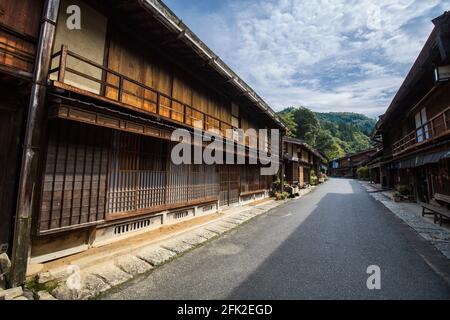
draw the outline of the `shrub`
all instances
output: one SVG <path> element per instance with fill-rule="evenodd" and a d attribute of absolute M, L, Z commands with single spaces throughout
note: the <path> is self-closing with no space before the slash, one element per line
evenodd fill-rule
<path fill-rule="evenodd" d="M 357 176 L 359 180 L 370 180 L 370 175 L 369 168 L 367 167 L 361 167 L 357 169 Z"/>
<path fill-rule="evenodd" d="M 406 196 L 410 194 L 409 187 L 405 185 L 397 185 L 395 188 L 396 191 L 401 195 Z"/>
<path fill-rule="evenodd" d="M 310 175 L 310 184 L 314 186 L 318 184 L 318 178 L 314 170 L 311 170 Z"/>
<path fill-rule="evenodd" d="M 273 186 L 275 190 L 278 190 L 281 184 L 280 178 L 277 176 L 275 176 L 273 180 Z"/>
<path fill-rule="evenodd" d="M 283 192 L 281 195 L 282 200 L 288 199 L 290 197 L 290 193 L 287 192 Z"/>
<path fill-rule="evenodd" d="M 281 192 L 276 192 L 275 195 L 276 200 L 278 201 L 288 199 L 290 196 L 291 195 L 287 192 L 279 193 Z"/>

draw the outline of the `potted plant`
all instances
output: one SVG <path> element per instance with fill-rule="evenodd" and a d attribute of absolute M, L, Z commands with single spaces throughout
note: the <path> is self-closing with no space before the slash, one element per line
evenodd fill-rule
<path fill-rule="evenodd" d="M 408 199 L 410 192 L 408 186 L 404 185 L 398 185 L 395 187 L 394 200 L 394 201 L 399 202 L 403 200 Z"/>
<path fill-rule="evenodd" d="M 395 202 L 401 202 L 402 198 L 401 194 L 397 191 L 395 193 L 394 191 L 393 197 Z"/>

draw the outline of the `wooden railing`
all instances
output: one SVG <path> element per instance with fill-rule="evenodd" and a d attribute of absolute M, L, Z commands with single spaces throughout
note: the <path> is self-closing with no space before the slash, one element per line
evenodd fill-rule
<path fill-rule="evenodd" d="M 167 119 L 193 127 L 196 123 L 200 124 L 200 129 L 205 130 L 217 130 L 226 137 L 226 130 L 235 128 L 229 123 L 225 122 L 198 109 L 144 84 L 83 57 L 69 50 L 68 47 L 63 45 L 60 50 L 52 56 L 52 61 L 58 58 L 56 67 L 50 70 L 50 77 L 53 77 L 55 81 L 72 86 L 73 84 L 67 80 L 69 74 L 95 85 L 99 89 L 91 90 L 84 90 L 85 92 L 97 95 L 105 99 L 127 106 L 136 108 L 142 111 L 157 115 Z M 84 64 L 101 74 L 101 77 L 92 76 L 70 66 L 74 64 L 78 65 Z M 68 63 L 69 58 L 71 63 Z"/>
<path fill-rule="evenodd" d="M 8 43 L 4 41 L 0 41 L 0 64 L 2 64 L 12 68 L 31 73 L 33 71 L 34 59 L 34 52 L 27 51 L 14 45 Z"/>
<path fill-rule="evenodd" d="M 446 109 L 437 115 L 432 119 L 417 129 L 413 131 L 404 137 L 393 144 L 393 155 L 396 156 L 409 150 L 413 148 L 432 141 L 436 139 L 449 134 L 450 132 L 450 107 L 447 107 Z"/>

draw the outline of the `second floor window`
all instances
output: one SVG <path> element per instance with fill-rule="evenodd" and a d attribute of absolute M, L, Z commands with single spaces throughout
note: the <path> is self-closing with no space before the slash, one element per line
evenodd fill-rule
<path fill-rule="evenodd" d="M 417 137 L 417 143 L 421 143 L 428 140 L 430 138 L 429 127 L 427 123 L 427 119 L 426 110 L 425 108 L 418 112 L 415 116 L 415 121 Z"/>

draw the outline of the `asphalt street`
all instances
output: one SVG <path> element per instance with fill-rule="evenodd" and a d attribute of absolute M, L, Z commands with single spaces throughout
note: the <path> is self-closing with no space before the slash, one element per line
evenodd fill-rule
<path fill-rule="evenodd" d="M 103 299 L 262 299 L 450 299 L 450 289 L 448 285 L 424 256 L 440 255 L 425 244 L 423 239 L 367 193 L 357 181 L 333 179 L 304 197 L 287 203 L 257 218 L 216 240 L 188 253 L 145 276 L 140 277 L 109 293 Z M 381 290 L 369 290 L 366 283 L 369 276 L 367 269 L 371 265 L 379 266 L 381 273 Z"/>

